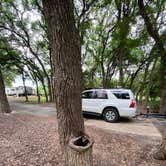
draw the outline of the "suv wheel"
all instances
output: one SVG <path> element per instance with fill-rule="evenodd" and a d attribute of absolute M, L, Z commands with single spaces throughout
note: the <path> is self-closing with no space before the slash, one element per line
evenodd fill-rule
<path fill-rule="evenodd" d="M 108 108 L 104 110 L 103 117 L 105 121 L 112 122 L 116 122 L 119 118 L 118 112 L 113 108 Z"/>

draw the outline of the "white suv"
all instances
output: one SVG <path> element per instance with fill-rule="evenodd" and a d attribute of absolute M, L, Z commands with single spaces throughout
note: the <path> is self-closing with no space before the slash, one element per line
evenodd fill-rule
<path fill-rule="evenodd" d="M 83 113 L 87 114 L 102 115 L 105 120 L 109 122 L 113 122 L 117 121 L 120 117 L 134 117 L 136 114 L 136 102 L 133 94 L 131 90 L 125 89 L 90 89 L 92 90 L 87 90 L 82 93 L 82 107 Z"/>

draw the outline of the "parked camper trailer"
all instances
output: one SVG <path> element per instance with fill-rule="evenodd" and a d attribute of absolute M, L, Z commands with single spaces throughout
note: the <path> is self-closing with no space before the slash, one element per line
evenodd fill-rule
<path fill-rule="evenodd" d="M 12 96 L 16 94 L 15 90 L 16 92 L 15 88 L 6 88 L 5 90 L 7 95 L 10 96 Z"/>
<path fill-rule="evenodd" d="M 12 95 L 20 96 L 24 96 L 25 94 L 25 88 L 22 86 L 18 86 L 20 87 L 10 88 L 6 88 L 6 94 L 9 96 L 14 96 Z M 26 91 L 27 95 L 32 95 L 32 87 L 30 87 L 26 86 Z"/>

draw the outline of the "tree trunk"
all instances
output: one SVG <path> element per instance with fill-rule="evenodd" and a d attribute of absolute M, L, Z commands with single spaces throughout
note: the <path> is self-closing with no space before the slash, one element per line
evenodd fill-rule
<path fill-rule="evenodd" d="M 53 75 L 55 87 L 55 98 L 57 113 L 58 125 L 58 129 L 60 140 L 60 142 L 65 161 L 64 165 L 81 166 L 92 166 L 92 140 L 86 136 L 84 129 L 84 124 L 81 107 L 81 98 L 82 82 L 81 59 L 81 50 L 79 34 L 75 26 L 73 10 L 74 6 L 72 0 L 48 0 L 43 0 L 43 4 L 45 13 L 46 20 L 48 25 L 48 31 L 50 42 L 51 49 L 52 53 L 53 67 Z"/>
<path fill-rule="evenodd" d="M 54 96 L 54 89 L 53 76 L 53 71 L 52 58 L 52 52 L 50 46 L 50 45 L 49 41 L 50 43 L 49 38 L 48 31 L 47 33 L 48 40 L 49 50 L 48 48 L 49 52 L 50 65 L 51 69 L 50 80 L 50 87 L 51 91 L 49 92 L 50 98 L 49 102 L 50 101 L 51 102 L 55 101 Z"/>
<path fill-rule="evenodd" d="M 145 87 L 147 83 L 146 84 L 147 80 L 146 82 L 149 69 L 150 63 L 151 62 L 148 62 L 146 67 L 145 70 L 142 83 L 140 85 L 140 91 L 139 89 L 140 95 L 139 102 L 142 106 L 144 93 L 145 91 L 144 92 L 145 88 Z M 146 105 L 145 109 L 147 107 Z"/>
<path fill-rule="evenodd" d="M 160 98 L 160 113 L 165 113 L 166 105 L 166 70 L 166 50 L 165 50 L 163 42 L 155 25 L 153 24 L 152 23 L 147 13 L 146 9 L 144 5 L 144 1 L 142 0 L 138 0 L 138 4 L 141 16 L 142 16 L 145 22 L 147 30 L 150 36 L 154 39 L 156 43 L 156 47 L 158 48 L 160 56 L 160 89 L 161 93 Z M 162 143 L 157 152 L 155 153 L 154 154 L 154 158 L 157 159 L 166 159 L 166 131 L 162 137 Z"/>
<path fill-rule="evenodd" d="M 166 160 L 166 129 L 162 134 L 162 140 L 161 144 L 160 144 L 158 149 L 154 152 L 153 157 L 156 159 L 162 160 Z"/>
<path fill-rule="evenodd" d="M 10 113 L 11 111 L 8 101 L 6 95 L 5 91 L 5 87 L 2 74 L 1 71 L 1 66 L 0 69 L 0 113 Z"/>
<path fill-rule="evenodd" d="M 138 4 L 140 12 L 145 22 L 147 30 L 150 36 L 154 39 L 156 43 L 156 47 L 158 48 L 160 57 L 160 93 L 161 91 L 160 100 L 160 113 L 164 114 L 165 113 L 166 101 L 166 83 L 165 85 L 166 79 L 166 50 L 165 50 L 163 42 L 155 25 L 153 24 L 152 23 L 148 15 L 145 7 L 144 4 L 143 0 L 138 0 Z"/>
<path fill-rule="evenodd" d="M 147 86 L 147 90 L 145 98 L 145 107 L 146 109 L 148 105 L 149 107 L 149 100 L 150 94 L 150 90 L 152 86 L 153 81 L 152 80 L 152 79 L 154 75 L 155 67 L 156 67 L 157 59 L 155 60 L 150 73 L 149 78 L 149 82 Z"/>
<path fill-rule="evenodd" d="M 119 57 L 120 58 L 120 62 L 119 66 L 120 64 L 119 69 L 119 87 L 122 88 L 123 88 L 124 76 L 123 68 L 122 59 L 123 58 Z"/>
<path fill-rule="evenodd" d="M 36 85 L 36 89 L 38 100 L 38 104 L 42 103 L 41 102 L 40 99 L 40 95 L 39 90 L 38 81 L 36 76 L 34 76 L 34 80 Z"/>
<path fill-rule="evenodd" d="M 49 95 L 50 95 L 50 99 L 52 102 L 52 95 L 51 97 L 52 92 L 51 91 L 51 87 L 50 78 L 45 68 L 44 64 L 43 64 L 41 59 L 39 57 L 37 53 L 35 53 L 29 43 L 28 42 L 28 47 L 30 51 L 36 58 L 41 66 L 42 70 L 43 70 L 43 74 L 44 74 L 47 80 L 48 86 L 48 94 L 46 89 L 45 86 L 43 87 L 44 89 L 46 100 L 47 103 L 49 101 L 48 96 Z M 43 78 L 42 83 L 44 85 L 45 85 L 44 80 Z"/>
<path fill-rule="evenodd" d="M 128 33 L 128 31 L 123 31 L 124 27 L 127 29 L 129 29 L 129 25 L 127 24 L 130 24 L 126 21 L 125 16 L 122 19 L 122 23 L 121 21 L 122 27 L 120 29 L 120 41 L 118 53 L 118 58 L 119 62 L 118 60 L 119 72 L 119 87 L 124 88 L 124 70 L 125 64 L 124 66 L 125 59 L 126 54 L 127 56 L 126 49 L 126 40 Z"/>
<path fill-rule="evenodd" d="M 22 72 L 22 78 L 24 90 L 24 94 L 25 96 L 26 102 L 28 102 L 28 98 L 27 91 L 25 83 L 25 79 L 24 72 Z"/>
<path fill-rule="evenodd" d="M 44 94 L 46 98 L 46 102 L 48 102 L 48 96 L 46 88 L 44 81 L 43 77 L 42 79 L 41 77 L 40 80 L 42 84 L 44 92 Z"/>
<path fill-rule="evenodd" d="M 35 80 L 36 84 L 36 87 L 38 100 L 38 104 L 42 103 L 41 102 L 39 90 L 38 83 L 37 79 Z"/>
<path fill-rule="evenodd" d="M 37 75 L 31 71 L 30 72 L 32 77 L 35 82 L 36 86 L 36 91 L 38 100 L 38 104 L 40 104 L 41 103 L 40 98 L 39 88 Z M 29 68 L 29 70 L 30 70 L 30 69 Z"/>
<path fill-rule="evenodd" d="M 52 90 L 50 77 L 47 75 L 46 78 L 47 76 L 48 89 L 49 97 L 49 101 L 52 102 L 53 101 L 52 94 Z"/>
<path fill-rule="evenodd" d="M 160 108 L 159 112 L 162 114 L 165 114 L 166 110 L 166 53 L 164 52 L 161 53 L 160 69 L 160 87 L 161 89 L 160 94 L 161 92 L 160 101 Z"/>

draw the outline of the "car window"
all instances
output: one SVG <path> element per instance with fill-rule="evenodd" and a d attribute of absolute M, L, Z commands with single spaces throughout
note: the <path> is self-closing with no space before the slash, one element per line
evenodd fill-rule
<path fill-rule="evenodd" d="M 94 91 L 89 91 L 82 93 L 82 98 L 87 99 L 92 99 L 96 98 L 96 92 Z"/>
<path fill-rule="evenodd" d="M 122 93 L 122 99 L 130 99 L 130 97 L 128 93 Z"/>
<path fill-rule="evenodd" d="M 113 92 L 114 95 L 119 99 L 130 99 L 130 97 L 129 93 L 117 92 Z"/>
<path fill-rule="evenodd" d="M 96 93 L 96 98 L 99 99 L 108 99 L 107 92 L 102 90 L 98 91 Z"/>

